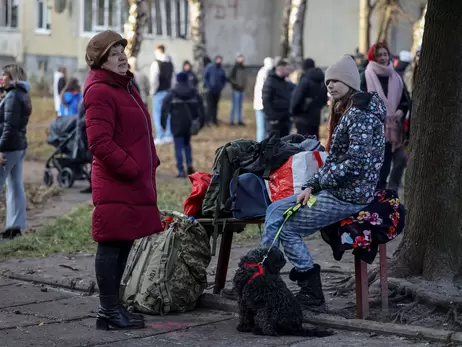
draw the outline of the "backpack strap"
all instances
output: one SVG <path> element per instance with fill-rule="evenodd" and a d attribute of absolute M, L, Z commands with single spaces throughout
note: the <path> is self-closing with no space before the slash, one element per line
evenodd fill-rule
<path fill-rule="evenodd" d="M 230 198 L 231 200 L 230 211 L 233 211 L 235 208 L 235 201 L 237 192 L 238 182 L 238 177 L 240 174 L 240 151 L 238 147 L 234 146 L 230 146 L 226 148 L 228 157 L 230 161 L 233 170 L 233 174 L 231 180 L 231 194 Z"/>
<path fill-rule="evenodd" d="M 261 147 L 262 155 L 261 160 L 263 160 L 265 169 L 263 173 L 262 178 L 266 180 L 269 180 L 270 172 L 272 168 L 271 164 L 271 160 L 274 154 L 275 149 L 276 145 L 280 140 L 279 135 L 278 137 L 277 132 L 272 132 L 267 139 L 265 139 L 262 143 L 262 149 Z"/>

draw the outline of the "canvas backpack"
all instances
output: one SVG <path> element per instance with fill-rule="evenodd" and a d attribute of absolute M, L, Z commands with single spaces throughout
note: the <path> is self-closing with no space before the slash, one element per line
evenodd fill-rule
<path fill-rule="evenodd" d="M 128 306 L 140 312 L 153 315 L 163 315 L 173 312 L 185 312 L 194 309 L 197 300 L 207 286 L 207 268 L 211 260 L 210 239 L 204 228 L 197 222 L 189 220 L 187 216 L 178 212 L 161 211 L 161 215 L 164 221 L 169 220 L 168 225 L 164 231 L 136 241 L 130 253 L 121 284 L 121 299 Z"/>

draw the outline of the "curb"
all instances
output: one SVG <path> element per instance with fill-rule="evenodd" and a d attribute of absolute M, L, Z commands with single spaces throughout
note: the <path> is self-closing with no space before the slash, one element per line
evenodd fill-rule
<path fill-rule="evenodd" d="M 407 338 L 416 339 L 421 339 L 447 343 L 451 342 L 459 344 L 462 343 L 462 333 L 446 330 L 442 330 L 417 326 L 412 326 L 378 322 L 369 320 L 347 319 L 343 317 L 323 314 L 317 315 L 304 315 L 303 322 L 315 325 L 318 325 L 340 330 L 344 330 L 373 333 L 384 335 L 395 335 Z M 223 298 L 218 295 L 205 293 L 198 299 L 196 307 L 226 311 L 235 313 L 239 312 L 237 302 Z"/>
<path fill-rule="evenodd" d="M 27 275 L 13 273 L 9 270 L 7 270 L 0 274 L 0 276 L 10 279 L 22 281 L 40 285 L 45 285 L 55 287 L 82 292 L 86 294 L 91 295 L 99 291 L 98 290 L 95 282 L 86 280 L 79 278 L 66 278 L 60 281 L 50 280 L 45 279 L 41 276 Z"/>

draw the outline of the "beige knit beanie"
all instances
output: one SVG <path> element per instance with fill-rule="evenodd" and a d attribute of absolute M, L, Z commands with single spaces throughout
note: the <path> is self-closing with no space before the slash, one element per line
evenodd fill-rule
<path fill-rule="evenodd" d="M 341 82 L 358 91 L 360 90 L 360 76 L 359 71 L 355 62 L 353 58 L 349 55 L 345 55 L 336 63 L 330 66 L 327 70 L 325 74 L 325 80 L 326 86 L 329 80 L 336 80 Z"/>

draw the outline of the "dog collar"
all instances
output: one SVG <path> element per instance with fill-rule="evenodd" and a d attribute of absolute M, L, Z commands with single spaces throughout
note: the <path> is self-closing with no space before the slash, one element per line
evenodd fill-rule
<path fill-rule="evenodd" d="M 262 265 L 263 264 L 248 264 L 246 263 L 241 266 L 244 268 L 248 268 L 257 267 L 258 270 L 257 271 L 249 280 L 248 283 L 249 284 L 257 277 L 261 275 L 264 275 L 264 269 Z"/>

